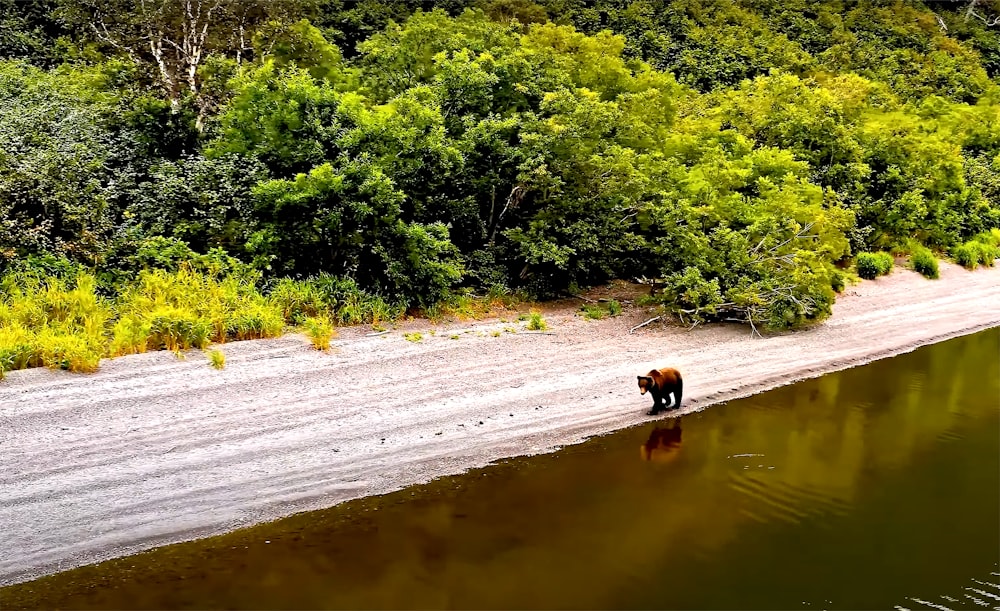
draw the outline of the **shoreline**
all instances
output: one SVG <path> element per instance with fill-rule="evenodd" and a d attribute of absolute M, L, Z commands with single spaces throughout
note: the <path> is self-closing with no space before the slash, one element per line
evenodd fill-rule
<path fill-rule="evenodd" d="M 181 361 L 166 351 L 105 360 L 97 373 L 86 375 L 40 369 L 12 371 L 0 386 L 0 450 L 6 468 L 0 474 L 0 523 L 7 525 L 0 534 L 0 586 L 164 545 L 208 536 L 365 496 L 378 495 L 515 456 L 543 453 L 620 429 L 695 412 L 710 406 L 1000 325 L 1000 267 L 969 271 L 941 261 L 941 279 L 931 281 L 898 266 L 891 275 L 845 288 L 827 321 L 807 330 L 751 338 L 746 326 L 719 324 L 693 329 L 649 324 L 629 336 L 628 329 L 648 319 L 643 308 L 630 308 L 620 317 L 593 321 L 574 315 L 579 304 L 550 306 L 544 314 L 551 328 L 544 335 L 493 320 L 436 325 L 414 320 L 387 334 L 370 337 L 363 328 L 344 330 L 330 353 L 317 352 L 300 336 L 222 344 L 227 368 L 215 371 L 197 350 Z M 649 418 L 650 397 L 638 395 L 634 375 L 669 364 L 685 373 L 683 409 Z M 421 342 L 406 341 L 403 331 L 423 331 Z"/>

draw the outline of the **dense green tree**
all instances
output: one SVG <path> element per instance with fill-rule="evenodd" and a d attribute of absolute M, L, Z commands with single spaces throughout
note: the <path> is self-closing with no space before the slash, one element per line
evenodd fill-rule
<path fill-rule="evenodd" d="M 246 244 L 258 267 L 293 275 L 313 275 L 323 272 L 353 279 L 362 287 L 402 297 L 414 305 L 428 305 L 442 298 L 461 276 L 455 249 L 448 240 L 447 230 L 440 224 L 407 223 L 400 218 L 400 205 L 404 197 L 375 164 L 363 158 L 323 164 L 293 180 L 270 180 L 255 187 L 256 229 Z"/>
<path fill-rule="evenodd" d="M 130 182 L 129 155 L 133 146 L 129 133 L 110 128 L 108 117 L 116 108 L 116 98 L 105 91 L 103 76 L 96 71 L 66 71 L 47 72 L 16 62 L 0 62 L 0 257 L 7 261 L 34 253 L 50 252 L 94 264 L 100 259 L 115 228 L 119 197 Z"/>
<path fill-rule="evenodd" d="M 94 267 L 104 287 L 120 284 L 146 266 L 174 269 L 183 264 L 233 272 L 248 264 L 273 285 L 282 276 L 321 276 L 327 284 L 375 293 L 394 303 L 429 307 L 456 286 L 525 288 L 542 297 L 613 277 L 657 278 L 656 297 L 686 320 L 735 319 L 777 329 L 826 317 L 853 254 L 873 249 L 930 247 L 945 253 L 1000 224 L 1000 89 L 995 82 L 997 45 L 990 0 L 926 7 L 915 0 L 868 0 L 856 3 L 792 0 L 458 0 L 194 2 L 148 1 L 38 0 L 0 21 L 0 53 L 25 59 L 0 63 L 0 251 L 3 263 L 60 271 L 81 263 Z"/>
<path fill-rule="evenodd" d="M 50 66 L 58 62 L 61 58 L 59 39 L 69 33 L 55 17 L 56 0 L 0 0 L 0 59 L 23 59 L 40 66 Z"/>

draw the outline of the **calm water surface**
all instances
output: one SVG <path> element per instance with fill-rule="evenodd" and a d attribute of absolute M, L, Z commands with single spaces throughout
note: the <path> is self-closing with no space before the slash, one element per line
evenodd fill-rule
<path fill-rule="evenodd" d="M 913 353 L 715 407 L 677 421 L 661 420 L 542 456 L 514 460 L 381 497 L 366 499 L 209 539 L 167 547 L 0 590 L 0 606 L 84 608 L 360 608 L 821 609 L 1000 609 L 1000 331 L 996 329 L 918 350 Z M 637 393 L 636 410 L 647 407 Z"/>

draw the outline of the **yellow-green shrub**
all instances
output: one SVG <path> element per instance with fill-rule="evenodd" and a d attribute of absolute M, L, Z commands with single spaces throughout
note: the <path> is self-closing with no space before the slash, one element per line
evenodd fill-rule
<path fill-rule="evenodd" d="M 307 317 L 303 324 L 307 334 L 315 348 L 319 350 L 328 350 L 330 347 L 330 340 L 335 334 L 332 324 L 328 319 L 321 317 Z"/>
<path fill-rule="evenodd" d="M 100 338 L 69 334 L 47 327 L 37 334 L 36 340 L 37 344 L 36 353 L 44 366 L 56 369 L 62 369 L 79 372 L 92 372 L 98 369 L 103 347 L 100 342 Z"/>
<path fill-rule="evenodd" d="M 108 353 L 113 356 L 142 353 L 148 349 L 153 326 L 148 320 L 132 314 L 128 314 L 119 319 L 113 327 L 111 344 Z"/>

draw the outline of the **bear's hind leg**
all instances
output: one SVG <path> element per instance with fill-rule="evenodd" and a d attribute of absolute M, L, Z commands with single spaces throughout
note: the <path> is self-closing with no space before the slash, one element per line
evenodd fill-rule
<path fill-rule="evenodd" d="M 683 387 L 682 383 L 678 383 L 672 394 L 673 394 L 674 402 L 671 407 L 672 411 L 673 410 L 679 409 L 682 401 Z"/>

